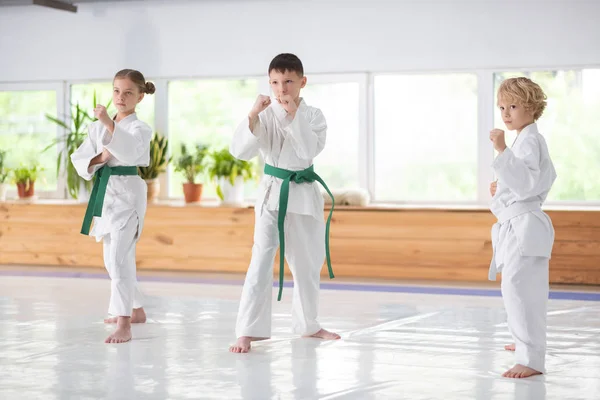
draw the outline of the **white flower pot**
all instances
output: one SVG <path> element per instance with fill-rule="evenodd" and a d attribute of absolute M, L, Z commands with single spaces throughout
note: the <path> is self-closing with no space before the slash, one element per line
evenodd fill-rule
<path fill-rule="evenodd" d="M 9 186 L 8 184 L 4 183 L 0 183 L 0 201 L 4 202 L 5 200 L 6 202 L 6 197 Z"/>
<path fill-rule="evenodd" d="M 220 178 L 219 182 L 221 189 L 224 198 L 221 203 L 222 205 L 231 206 L 236 206 L 241 207 L 244 203 L 244 182 L 242 177 L 238 176 L 235 181 L 235 184 L 232 186 L 228 178 Z"/>

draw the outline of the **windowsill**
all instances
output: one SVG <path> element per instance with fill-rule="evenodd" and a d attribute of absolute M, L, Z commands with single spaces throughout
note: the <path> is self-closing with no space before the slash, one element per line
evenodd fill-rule
<path fill-rule="evenodd" d="M 373 203 L 364 207 L 356 206 L 336 206 L 334 210 L 371 211 L 401 211 L 405 210 L 418 211 L 468 211 L 489 212 L 489 207 L 486 205 L 468 204 L 470 205 L 450 204 L 404 204 L 382 203 Z M 147 204 L 149 208 L 154 207 L 199 207 L 214 208 L 218 207 L 231 208 L 254 208 L 254 200 L 246 202 L 243 206 L 238 207 L 221 205 L 216 199 L 211 199 L 203 200 L 198 203 L 185 203 L 183 199 L 166 199 Z M 78 205 L 85 206 L 87 201 L 68 199 L 40 199 L 35 197 L 30 199 L 8 199 L 0 204 L 29 204 L 52 205 Z M 594 204 L 588 206 L 584 205 L 567 205 L 552 204 L 542 207 L 546 211 L 585 211 L 596 212 L 600 211 L 600 205 Z M 326 203 L 325 210 L 329 210 L 329 206 Z"/>

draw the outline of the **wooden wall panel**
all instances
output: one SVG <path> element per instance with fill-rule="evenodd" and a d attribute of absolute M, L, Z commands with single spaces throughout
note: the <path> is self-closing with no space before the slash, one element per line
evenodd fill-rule
<path fill-rule="evenodd" d="M 487 211 L 357 209 L 341 207 L 335 211 L 331 231 L 331 248 L 335 274 L 340 277 L 363 278 L 474 281 L 486 281 L 491 251 L 490 230 L 495 218 Z M 244 273 L 250 260 L 254 218 L 253 208 L 179 207 L 152 205 L 148 209 L 144 231 L 138 247 L 138 269 L 150 270 L 214 271 Z M 93 239 L 78 234 L 85 205 L 62 205 L 2 203 L 0 207 L 0 264 L 14 264 L 60 266 L 102 267 L 102 246 Z M 549 211 L 557 234 L 551 266 L 551 282 L 600 285 L 600 211 Z"/>

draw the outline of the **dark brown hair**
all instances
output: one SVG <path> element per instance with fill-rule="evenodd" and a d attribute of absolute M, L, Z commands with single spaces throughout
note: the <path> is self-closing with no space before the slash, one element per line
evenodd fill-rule
<path fill-rule="evenodd" d="M 295 72 L 302 78 L 304 74 L 303 66 L 301 61 L 296 55 L 288 53 L 283 53 L 276 56 L 271 62 L 269 66 L 268 75 L 274 70 L 281 73 L 285 73 L 286 71 Z"/>
<path fill-rule="evenodd" d="M 155 93 L 155 85 L 151 82 L 146 82 L 145 78 L 142 73 L 136 70 L 130 69 L 123 69 L 115 74 L 113 81 L 116 79 L 128 78 L 137 86 L 141 93 L 151 94 Z"/>

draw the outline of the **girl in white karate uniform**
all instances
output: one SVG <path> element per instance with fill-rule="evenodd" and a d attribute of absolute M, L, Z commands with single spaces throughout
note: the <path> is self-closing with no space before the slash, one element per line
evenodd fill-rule
<path fill-rule="evenodd" d="M 145 323 L 146 317 L 143 307 L 143 299 L 136 277 L 136 244 L 141 235 L 146 211 L 146 200 L 147 184 L 137 175 L 137 166 L 149 166 L 149 153 L 152 130 L 148 124 L 137 119 L 135 109 L 146 93 L 153 94 L 155 90 L 154 84 L 146 81 L 139 71 L 127 69 L 118 72 L 113 79 L 113 103 L 119 112 L 111 119 L 103 105 L 95 105 L 94 114 L 98 120 L 89 126 L 88 137 L 71 156 L 71 160 L 79 175 L 86 180 L 96 177 L 81 232 L 103 241 L 104 262 L 111 280 L 111 295 L 108 312 L 114 317 L 106 319 L 105 323 L 117 323 L 116 330 L 106 339 L 105 343 L 122 343 L 131 340 L 131 323 Z M 93 226 L 90 232 L 92 218 Z"/>
<path fill-rule="evenodd" d="M 261 154 L 266 164 L 264 176 L 255 209 L 256 217 L 252 257 L 243 288 L 236 324 L 237 343 L 229 348 L 231 352 L 249 352 L 251 341 L 269 338 L 271 334 L 271 313 L 273 266 L 278 246 L 284 254 L 294 277 L 294 286 L 292 312 L 292 330 L 301 336 L 325 339 L 339 339 L 339 335 L 322 329 L 317 320 L 320 273 L 326 254 L 331 278 L 333 276 L 326 243 L 328 229 L 323 217 L 324 201 L 316 181 L 323 183 L 312 170 L 313 160 L 325 147 L 327 126 L 323 114 L 319 109 L 308 106 L 300 96 L 300 90 L 307 84 L 301 61 L 294 54 L 280 54 L 273 59 L 268 70 L 271 88 L 277 100 L 272 105 L 269 96 L 259 95 L 249 115 L 239 126 L 235 133 L 230 149 L 231 154 L 240 159 L 249 160 Z M 283 256 L 280 266 L 280 297 L 281 291 Z"/>
<path fill-rule="evenodd" d="M 517 137 L 511 148 L 506 147 L 504 132 L 498 129 L 491 130 L 490 136 L 495 148 L 499 153 L 492 165 L 498 180 L 492 184 L 490 190 L 492 195 L 491 210 L 498 220 L 492 229 L 492 243 L 494 251 L 490 267 L 489 280 L 496 280 L 496 272 L 502 272 L 501 291 L 507 315 L 508 327 L 515 343 L 505 346 L 506 350 L 515 351 L 516 365 L 502 375 L 511 378 L 522 378 L 545 373 L 546 331 L 546 319 L 549 288 L 549 262 L 554 241 L 554 230 L 551 220 L 541 208 L 557 176 L 544 138 L 539 132 L 535 122 L 540 118 L 546 105 L 546 96 L 537 84 L 526 78 L 505 79 L 498 90 L 498 105 L 507 128 L 517 132 Z"/>

